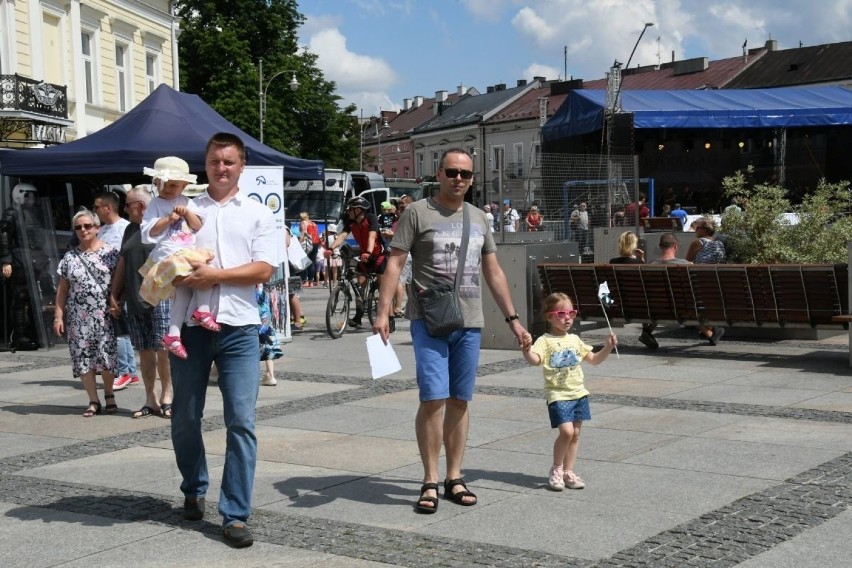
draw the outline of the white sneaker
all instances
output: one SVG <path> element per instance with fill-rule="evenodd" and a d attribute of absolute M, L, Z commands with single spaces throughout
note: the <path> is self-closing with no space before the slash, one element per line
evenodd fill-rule
<path fill-rule="evenodd" d="M 277 381 L 274 376 L 266 372 L 264 372 L 261 379 L 261 385 L 266 386 L 277 386 Z"/>
<path fill-rule="evenodd" d="M 583 489 L 585 485 L 584 481 L 577 475 L 572 471 L 564 472 L 564 476 L 563 480 L 564 486 L 570 489 Z"/>
<path fill-rule="evenodd" d="M 561 466 L 555 466 L 555 465 L 550 468 L 548 479 L 548 489 L 555 491 L 562 491 L 565 487 L 565 483 L 563 480 L 563 470 Z"/>

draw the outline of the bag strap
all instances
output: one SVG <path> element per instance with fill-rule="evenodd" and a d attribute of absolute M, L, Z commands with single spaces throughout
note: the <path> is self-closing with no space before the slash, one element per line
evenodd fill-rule
<path fill-rule="evenodd" d="M 81 256 L 76 248 L 72 250 L 83 266 L 89 276 L 109 301 L 109 293 L 101 284 L 94 275 L 89 266 L 88 262 Z"/>
<path fill-rule="evenodd" d="M 459 260 L 455 277 L 454 288 L 456 294 L 458 294 L 462 277 L 467 251 L 469 237 L 470 217 L 467 203 L 463 201 L 463 214 L 462 237 L 459 252 Z"/>

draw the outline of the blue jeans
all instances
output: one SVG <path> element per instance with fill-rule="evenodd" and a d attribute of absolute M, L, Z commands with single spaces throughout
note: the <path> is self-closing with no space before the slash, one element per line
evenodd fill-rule
<path fill-rule="evenodd" d="M 118 354 L 118 376 L 128 374 L 131 376 L 136 376 L 137 374 L 135 355 L 131 341 L 129 336 L 117 336 Z"/>
<path fill-rule="evenodd" d="M 205 496 L 209 485 L 209 479 L 201 426 L 211 365 L 215 361 L 219 372 L 218 386 L 222 394 L 226 437 L 226 454 L 219 500 L 219 510 L 225 527 L 238 521 L 246 523 L 251 511 L 251 500 L 256 462 L 257 444 L 254 426 L 256 404 L 259 388 L 259 344 L 256 325 L 236 326 L 223 325 L 220 332 L 211 332 L 199 326 L 184 326 L 180 337 L 190 357 L 186 360 L 170 355 L 174 395 L 171 425 L 172 441 L 178 467 L 183 479 L 180 488 L 186 497 Z"/>

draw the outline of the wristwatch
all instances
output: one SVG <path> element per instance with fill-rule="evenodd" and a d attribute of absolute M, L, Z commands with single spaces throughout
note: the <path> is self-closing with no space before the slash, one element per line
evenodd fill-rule
<path fill-rule="evenodd" d="M 516 313 L 516 314 L 508 316 L 505 318 L 505 322 L 508 323 L 509 323 L 514 320 L 519 320 L 520 316 Z"/>

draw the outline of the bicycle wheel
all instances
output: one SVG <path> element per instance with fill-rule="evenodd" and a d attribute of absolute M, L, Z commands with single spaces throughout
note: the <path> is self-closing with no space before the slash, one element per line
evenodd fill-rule
<path fill-rule="evenodd" d="M 334 339 L 339 338 L 343 335 L 349 318 L 350 296 L 345 283 L 341 283 L 334 288 L 329 297 L 327 304 L 325 320 L 328 334 Z"/>
<path fill-rule="evenodd" d="M 379 299 L 379 285 L 377 280 L 374 277 L 370 279 L 366 296 L 366 310 L 370 323 L 374 325 L 377 314 Z"/>

